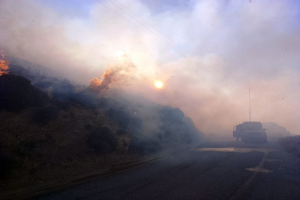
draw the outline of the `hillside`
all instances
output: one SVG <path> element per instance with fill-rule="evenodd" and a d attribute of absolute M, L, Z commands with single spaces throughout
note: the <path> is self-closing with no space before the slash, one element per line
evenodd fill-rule
<path fill-rule="evenodd" d="M 184 144 L 196 143 L 201 140 L 202 134 L 194 126 L 193 122 L 178 108 L 153 104 L 136 104 L 131 101 L 126 101 L 122 99 L 102 97 L 94 93 L 88 88 L 83 89 L 75 86 L 66 80 L 62 80 L 52 77 L 39 77 L 26 72 L 27 78 L 10 73 L 0 76 L 0 165 L 1 191 L 55 182 L 62 182 L 74 176 L 135 160 L 144 156 Z"/>

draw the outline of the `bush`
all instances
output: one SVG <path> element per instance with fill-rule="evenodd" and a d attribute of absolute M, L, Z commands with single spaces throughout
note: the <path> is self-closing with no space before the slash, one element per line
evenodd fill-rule
<path fill-rule="evenodd" d="M 300 150 L 300 136 L 287 136 L 289 137 L 281 138 L 279 139 L 278 142 L 287 152 L 294 153 L 298 153 Z"/>
<path fill-rule="evenodd" d="M 123 128 L 119 129 L 118 130 L 116 134 L 119 135 L 123 135 L 127 134 L 127 130 L 125 129 L 121 129 Z"/>
<path fill-rule="evenodd" d="M 17 112 L 25 108 L 35 106 L 40 106 L 42 105 L 49 99 L 48 96 L 38 89 L 31 85 L 29 80 L 23 77 L 9 74 L 5 74 L 5 75 L 0 76 L 0 110 L 6 109 L 5 110 Z"/>
<path fill-rule="evenodd" d="M 89 123 L 90 124 L 87 124 L 85 125 L 85 129 L 89 130 L 93 128 L 93 125 Z"/>
<path fill-rule="evenodd" d="M 30 157 L 30 158 L 34 157 L 35 151 L 37 147 L 38 143 L 39 142 L 29 141 L 22 141 L 21 143 L 20 141 L 19 147 L 17 151 L 18 155 L 23 156 Z"/>
<path fill-rule="evenodd" d="M 0 179 L 4 179 L 10 176 L 14 170 L 15 169 L 16 161 L 13 159 L 0 153 Z"/>
<path fill-rule="evenodd" d="M 57 108 L 52 106 L 46 106 L 48 107 L 43 107 L 37 108 L 33 111 L 32 116 L 32 120 L 34 123 L 41 124 L 46 124 L 51 120 L 53 120 L 57 118 L 58 114 Z"/>
<path fill-rule="evenodd" d="M 63 110 L 67 111 L 70 107 L 71 103 L 70 105 L 70 102 L 66 101 L 55 100 L 54 102 L 58 110 Z"/>
<path fill-rule="evenodd" d="M 144 155 L 150 154 L 158 152 L 162 150 L 162 148 L 159 142 L 156 140 L 152 138 L 144 138 L 142 139 L 135 139 L 131 140 L 130 145 L 129 143 L 128 151 L 131 153 L 135 153 L 139 154 Z"/>
<path fill-rule="evenodd" d="M 115 121 L 118 125 L 120 129 L 130 129 L 134 132 L 139 130 L 141 128 L 142 124 L 142 123 L 141 119 L 134 117 L 132 117 L 121 108 L 117 109 L 116 109 L 111 108 L 106 111 L 106 115 Z"/>
<path fill-rule="evenodd" d="M 187 144 L 192 143 L 195 139 L 195 141 L 200 138 L 201 134 L 194 126 L 194 125 L 191 119 L 187 117 L 185 117 L 183 112 L 178 108 L 173 108 L 168 106 L 164 106 L 166 107 L 162 107 L 159 111 L 160 121 L 160 133 L 156 135 L 160 140 L 164 142 L 167 146 L 172 146 L 180 144 Z"/>
<path fill-rule="evenodd" d="M 137 134 L 135 131 L 133 135 L 134 139 L 130 142 L 128 151 L 132 153 L 145 154 L 149 154 L 158 152 L 164 149 L 173 148 L 185 144 L 190 144 L 194 142 L 199 142 L 201 138 L 202 133 L 197 130 L 194 124 L 190 118 L 186 117 L 182 111 L 178 108 L 173 108 L 169 106 L 164 106 L 159 109 L 158 114 L 159 120 L 158 129 L 150 135 L 146 136 L 142 136 L 142 134 Z M 119 118 L 123 115 L 118 115 Z"/>
<path fill-rule="evenodd" d="M 95 152 L 100 154 L 112 152 L 112 151 L 116 150 L 118 143 L 117 139 L 115 137 L 107 127 L 104 127 L 93 130 L 88 136 L 86 142 L 88 147 L 94 150 Z"/>

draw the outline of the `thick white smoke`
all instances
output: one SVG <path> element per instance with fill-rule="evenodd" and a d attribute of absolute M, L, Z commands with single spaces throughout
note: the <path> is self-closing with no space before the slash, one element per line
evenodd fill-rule
<path fill-rule="evenodd" d="M 226 1 L 190 1 L 184 6 L 175 3 L 171 6 L 165 6 L 166 2 L 156 1 L 117 1 L 125 8 L 136 14 L 135 19 L 141 21 L 138 23 L 109 1 L 93 2 L 89 4 L 88 16 L 77 15 L 75 11 L 62 12 L 40 1 L 1 0 L 0 5 L 0 48 L 5 50 L 10 55 L 51 68 L 80 83 L 88 84 L 92 78 L 100 77 L 108 65 L 119 60 L 123 55 L 127 55 L 136 66 L 136 70 L 131 74 L 132 78 L 126 86 L 120 86 L 123 90 L 146 97 L 153 101 L 178 107 L 191 117 L 201 131 L 223 134 L 230 131 L 231 127 L 248 119 L 248 88 L 252 89 L 252 119 L 256 121 L 272 121 L 284 126 L 293 133 L 297 133 L 299 126 L 297 122 L 300 117 L 299 106 L 299 81 L 300 45 L 299 10 L 294 1 L 242 1 L 238 0 Z M 154 80 L 163 80 L 165 88 L 159 90 L 153 88 Z M 140 23 L 149 28 L 153 33 L 144 28 Z M 169 9 L 156 9 L 160 7 Z"/>

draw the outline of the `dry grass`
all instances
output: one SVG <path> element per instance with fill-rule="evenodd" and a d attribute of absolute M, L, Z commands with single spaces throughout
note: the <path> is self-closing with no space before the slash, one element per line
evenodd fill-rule
<path fill-rule="evenodd" d="M 95 112 L 78 105 L 72 106 L 67 110 L 63 110 L 59 111 L 57 118 L 45 124 L 37 124 L 32 122 L 31 117 L 35 109 L 28 109 L 24 110 L 20 113 L 0 112 L 0 130 L 1 134 L 0 143 L 1 151 L 7 156 L 15 160 L 17 166 L 10 177 L 2 180 L 1 189 L 3 191 L 10 189 L 19 188 L 36 185 L 49 182 L 62 181 L 69 179 L 73 176 L 92 171 L 106 168 L 113 165 L 137 159 L 136 155 L 127 154 L 127 145 L 130 140 L 128 135 L 117 136 L 116 132 L 119 128 L 109 118 L 105 117 L 105 113 L 101 111 Z M 116 151 L 100 155 L 97 154 L 86 145 L 86 140 L 91 131 L 101 127 L 108 127 L 111 131 L 118 139 L 119 144 Z"/>
<path fill-rule="evenodd" d="M 300 136 L 289 136 L 287 137 L 278 139 L 280 140 L 278 141 L 281 146 L 288 152 L 298 154 L 296 155 L 300 156 Z"/>

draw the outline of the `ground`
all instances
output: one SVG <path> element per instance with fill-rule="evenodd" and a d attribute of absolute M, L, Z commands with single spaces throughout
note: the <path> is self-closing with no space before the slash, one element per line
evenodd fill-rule
<path fill-rule="evenodd" d="M 257 145 L 238 143 L 231 141 L 217 141 L 204 144 L 200 147 L 178 152 L 154 161 L 129 170 L 103 177 L 99 179 L 52 193 L 36 197 L 33 199 L 140 199 L 300 199 L 299 182 L 300 184 L 300 162 L 298 157 L 293 154 L 284 151 L 275 144 L 266 144 Z"/>

